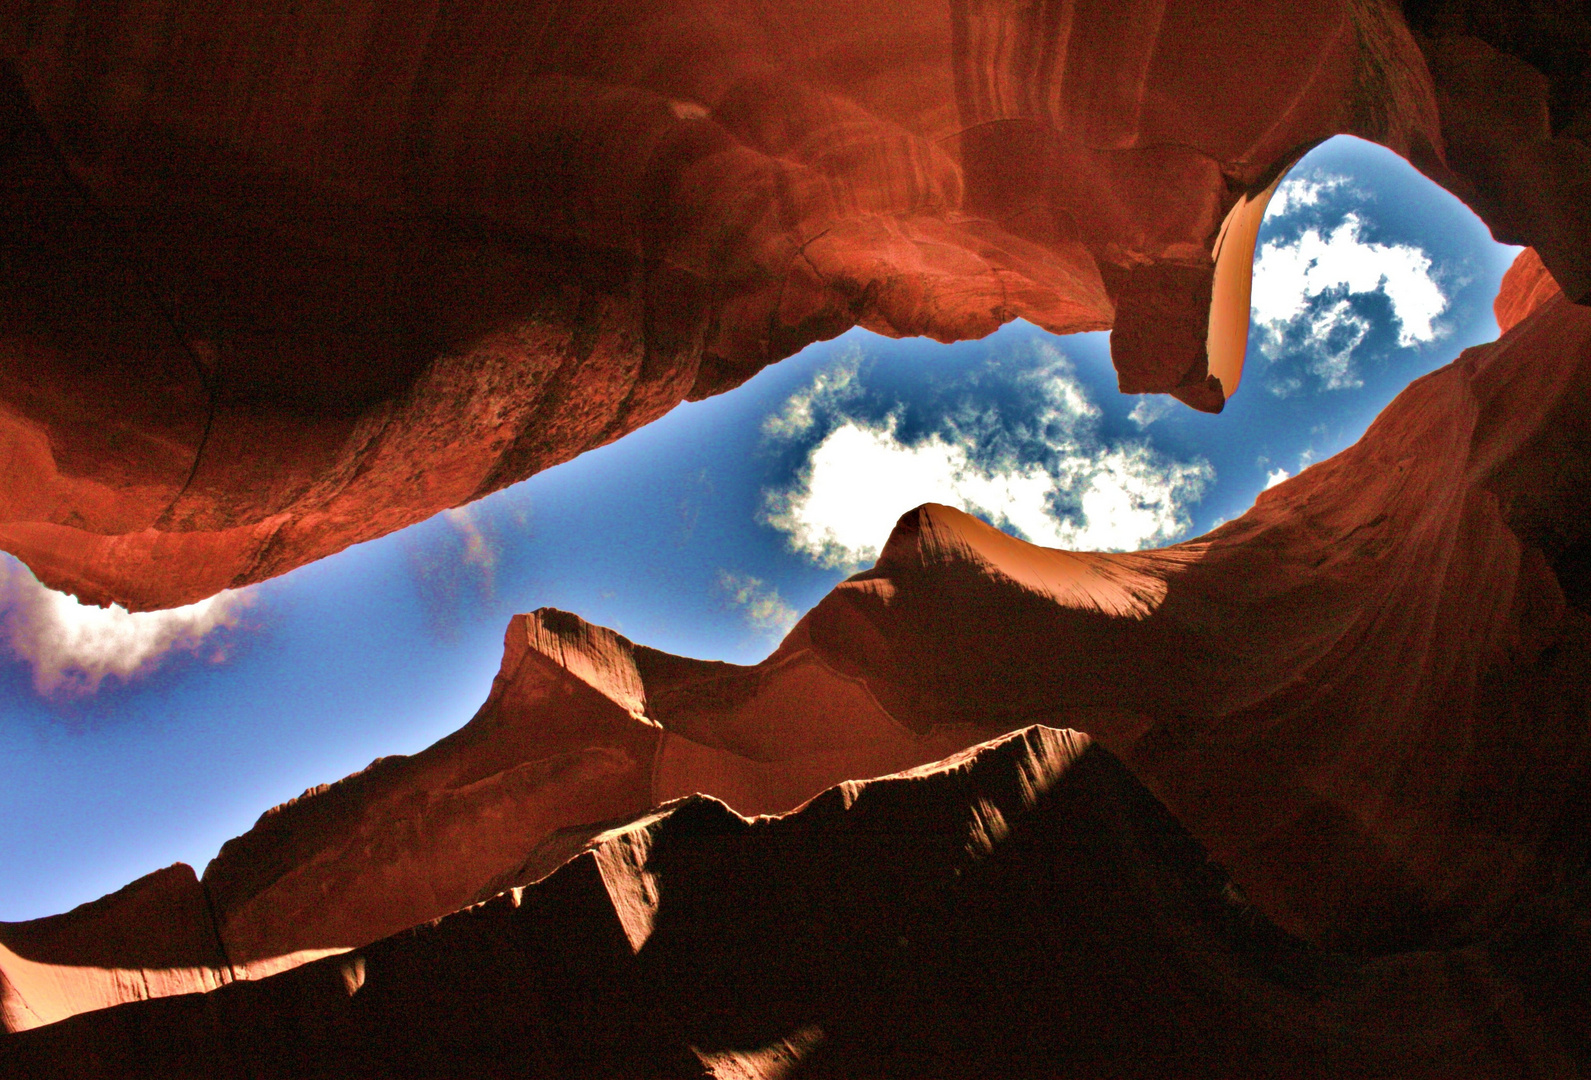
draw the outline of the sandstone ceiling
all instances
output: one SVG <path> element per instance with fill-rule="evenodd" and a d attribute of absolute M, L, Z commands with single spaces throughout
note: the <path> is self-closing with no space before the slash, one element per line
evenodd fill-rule
<path fill-rule="evenodd" d="M 852 326 L 950 340 L 982 335 L 1018 316 L 1055 332 L 1108 328 L 1123 391 L 1171 391 L 1199 409 L 1218 409 L 1241 375 L 1251 247 L 1269 184 L 1310 144 L 1342 132 L 1384 143 L 1467 201 L 1505 241 L 1531 244 L 1572 299 L 1591 291 L 1586 16 L 1576 5 L 1417 4 L 1405 16 L 1389 3 L 955 3 L 902 13 L 898 5 L 826 3 L 437 4 L 9 3 L 0 8 L 0 269 L 8 283 L 0 307 L 0 542 L 51 587 L 140 610 L 173 606 L 269 577 L 493 491 L 648 423 L 682 400 L 726 391 L 765 365 Z"/>

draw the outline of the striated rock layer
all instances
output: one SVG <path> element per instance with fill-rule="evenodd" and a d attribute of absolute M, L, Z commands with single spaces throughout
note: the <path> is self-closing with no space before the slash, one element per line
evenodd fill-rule
<path fill-rule="evenodd" d="M 178 864 L 143 877 L 117 892 L 64 914 L 22 923 L 0 924 L 0 1029 L 16 1031 L 51 1023 L 77 1013 L 141 999 L 212 990 L 231 981 L 205 893 L 190 866 Z"/>
<path fill-rule="evenodd" d="M 470 724 L 417 756 L 392 758 L 271 812 L 210 863 L 201 890 L 213 918 L 162 963 L 144 956 L 79 958 L 51 921 L 0 927 L 10 1027 L 144 996 L 131 972 L 165 969 L 175 991 L 265 974 L 374 941 L 551 871 L 605 824 L 694 793 L 710 794 L 744 815 L 786 812 L 836 782 L 912 767 L 1034 722 L 1084 731 L 1115 753 L 1281 928 L 1319 946 L 1371 955 L 1484 941 L 1525 906 L 1566 886 L 1591 855 L 1585 797 L 1591 734 L 1591 312 L 1533 280 L 1525 257 L 1498 302 L 1520 318 L 1504 337 L 1411 384 L 1351 449 L 1262 494 L 1249 514 L 1192 543 L 1126 555 L 1035 548 L 949 508 L 928 505 L 903 516 L 874 568 L 839 585 L 762 664 L 746 667 L 668 656 L 552 609 L 514 618 L 493 693 Z M 23 1008 L 46 981 L 72 989 Z M 150 916 L 128 908 L 128 926 Z"/>
<path fill-rule="evenodd" d="M 1410 0 L 1290 0 L 896 4 L 818 0 L 499 4 L 154 0 L 144 4 L 2 0 L 0 19 L 0 544 L 50 587 L 139 609 L 173 606 L 269 577 L 486 494 L 650 422 L 680 401 L 725 391 L 769 363 L 852 326 L 950 340 L 982 335 L 1018 316 L 1057 332 L 1108 328 L 1123 390 L 1172 392 L 1199 409 L 1219 409 L 1241 378 L 1254 235 L 1274 181 L 1308 146 L 1340 132 L 1382 142 L 1461 196 L 1505 239 L 1533 245 L 1572 300 L 1591 293 L 1591 110 L 1583 91 L 1588 20 L 1575 3 Z"/>
<path fill-rule="evenodd" d="M 1562 292 L 1553 276 L 1548 272 L 1535 249 L 1527 248 L 1515 259 L 1501 281 L 1498 295 L 1493 302 L 1494 314 L 1501 333 L 1505 333 Z"/>
<path fill-rule="evenodd" d="M 9 1076 L 211 1078 L 599 1076 L 704 1078 L 1074 1076 L 1504 1077 L 1574 1075 L 1587 1064 L 1587 990 L 1575 973 L 1591 962 L 1583 882 L 1468 948 L 1357 960 L 1292 940 L 1252 908 L 1226 874 L 1116 758 L 1075 732 L 1035 726 L 914 773 L 834 787 L 787 817 L 748 820 L 699 795 L 597 832 L 554 838 L 577 852 L 555 872 L 443 919 L 265 980 L 86 1015 L 0 1042 L 0 1073 Z"/>

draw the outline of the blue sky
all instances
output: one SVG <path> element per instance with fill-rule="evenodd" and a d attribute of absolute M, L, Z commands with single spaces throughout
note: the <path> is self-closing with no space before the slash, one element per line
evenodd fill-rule
<path fill-rule="evenodd" d="M 1071 547 L 1153 547 L 1195 536 L 1245 511 L 1266 485 L 1345 448 L 1410 380 L 1497 336 L 1490 301 L 1517 249 L 1495 244 L 1470 211 L 1386 150 L 1342 137 L 1313 150 L 1284 182 L 1260 235 L 1248 361 L 1242 386 L 1219 417 L 1196 413 L 1167 398 L 1118 395 L 1104 333 L 1058 338 L 1017 322 L 978 342 L 893 341 L 857 330 L 773 366 L 730 395 L 682 406 L 647 429 L 479 502 L 196 609 L 141 617 L 86 609 L 42 591 L 13 559 L 0 558 L 0 921 L 60 912 L 179 859 L 201 869 L 224 840 L 247 829 L 264 809 L 388 754 L 417 751 L 468 720 L 488 692 L 509 615 L 551 604 L 656 647 L 695 656 L 755 663 L 789 624 L 847 574 L 869 563 L 897 515 L 926 499 L 959 504 L 1030 540 Z"/>

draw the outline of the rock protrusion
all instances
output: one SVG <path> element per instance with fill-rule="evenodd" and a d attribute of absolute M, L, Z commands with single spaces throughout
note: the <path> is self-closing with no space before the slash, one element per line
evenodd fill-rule
<path fill-rule="evenodd" d="M 1526 248 L 1516 258 L 1502 278 L 1498 295 L 1494 300 L 1493 307 L 1500 333 L 1506 333 L 1528 317 L 1562 291 L 1534 249 Z"/>
<path fill-rule="evenodd" d="M 140 878 L 112 894 L 59 915 L 18 923 L 0 923 L 0 1031 L 18 1031 L 59 1021 L 74 1014 L 150 998 L 209 991 L 230 982 L 234 976 L 216 931 L 208 896 L 190 866 L 179 863 Z"/>
<path fill-rule="evenodd" d="M 1471 205 L 1503 240 L 1533 244 L 1573 300 L 1591 288 L 1582 13 L 1570 5 L 1330 2 L 957 4 L 927 12 L 817 0 L 734 8 L 713 0 L 573 3 L 541 18 L 454 2 L 402 12 L 327 0 L 314 10 L 236 0 L 129 7 L 69 0 L 47 17 L 13 11 L 0 27 L 0 507 L 0 542 L 50 587 L 136 611 L 175 606 L 262 580 L 461 505 L 601 445 L 852 326 L 948 341 L 979 337 L 1018 317 L 1056 333 L 1110 329 L 1121 385 L 1219 411 L 1241 378 L 1253 238 L 1268 187 L 1305 147 L 1342 132 L 1377 141 L 1404 155 Z"/>
<path fill-rule="evenodd" d="M 369 942 L 548 873 L 613 823 L 693 793 L 710 794 L 743 815 L 785 813 L 835 783 L 911 768 L 1036 721 L 1082 730 L 1124 760 L 1279 926 L 1322 945 L 1373 953 L 1474 942 L 1562 881 L 1586 856 L 1579 805 L 1591 755 L 1584 717 L 1591 708 L 1591 412 L 1591 311 L 1554 296 L 1497 341 L 1410 385 L 1352 448 L 1261 495 L 1251 512 L 1205 537 L 1158 551 L 1116 554 L 1056 551 L 1024 543 L 951 508 L 929 505 L 904 514 L 873 568 L 842 583 L 759 665 L 741 666 L 670 656 L 551 608 L 513 619 L 491 696 L 470 724 L 415 757 L 393 758 L 272 813 L 223 849 L 204 876 L 233 971 L 250 978 Z M 627 895 L 626 938 L 645 944 L 652 919 L 649 886 Z"/>
<path fill-rule="evenodd" d="M 1565 976 L 1591 961 L 1582 932 L 1586 900 L 1578 883 L 1472 948 L 1358 959 L 1317 949 L 1277 930 L 1121 762 L 1077 732 L 1034 726 L 922 769 L 831 789 L 787 816 L 746 820 L 712 799 L 694 796 L 601 832 L 546 878 L 344 956 L 215 992 L 127 1005 L 0 1040 L 0 1073 L 68 1078 L 502 1076 L 755 1077 L 884 1075 L 947 1078 L 1004 1075 L 1407 1077 L 1570 1075 L 1583 1066 L 1585 983 Z"/>

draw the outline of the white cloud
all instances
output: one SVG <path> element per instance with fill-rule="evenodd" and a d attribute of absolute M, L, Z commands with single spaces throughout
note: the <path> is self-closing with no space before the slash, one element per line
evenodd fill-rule
<path fill-rule="evenodd" d="M 1266 218 L 1285 216 L 1304 207 L 1312 207 L 1318 204 L 1322 195 L 1331 192 L 1348 184 L 1348 178 L 1340 175 L 1320 173 L 1291 176 L 1279 185 L 1266 209 Z"/>
<path fill-rule="evenodd" d="M 993 467 L 975 462 L 976 442 L 949 440 L 937 432 L 911 446 L 900 440 L 893 416 L 880 424 L 847 418 L 811 450 L 801 474 L 789 488 L 767 492 L 763 521 L 786 533 L 791 547 L 819 564 L 834 567 L 857 567 L 874 561 L 900 514 L 925 502 L 939 502 L 979 514 L 1042 545 L 1080 550 L 1132 550 L 1173 539 L 1189 526 L 1182 504 L 1198 497 L 1214 473 L 1206 463 L 1165 463 L 1143 446 L 1130 443 L 1102 449 L 1074 441 L 1061 445 L 1052 465 L 1008 463 Z M 1063 502 L 1073 505 L 1070 513 L 1055 512 Z"/>
<path fill-rule="evenodd" d="M 1351 212 L 1327 235 L 1312 227 L 1290 242 L 1264 243 L 1254 270 L 1252 312 L 1264 335 L 1263 350 L 1273 359 L 1300 339 L 1310 368 L 1330 390 L 1360 386 L 1351 358 L 1372 327 L 1355 309 L 1347 297 L 1380 292 L 1387 297 L 1398 325 L 1398 343 L 1404 347 L 1434 341 L 1439 334 L 1434 320 L 1447 309 L 1448 300 L 1431 273 L 1432 261 L 1419 247 L 1363 241 L 1362 220 Z M 1282 381 L 1273 388 L 1285 393 L 1302 385 L 1296 379 Z"/>
<path fill-rule="evenodd" d="M 893 419 L 881 427 L 850 420 L 830 432 L 810 453 L 804 475 L 787 491 L 769 493 L 766 521 L 787 534 L 793 548 L 824 566 L 845 567 L 873 561 L 900 514 L 930 500 L 994 514 L 1005 511 L 1027 517 L 1040 513 L 1052 485 L 1049 475 L 1039 466 L 995 475 L 975 467 L 963 445 L 949 443 L 937 434 L 911 448 L 897 440 Z"/>
<path fill-rule="evenodd" d="M 856 383 L 861 357 L 860 351 L 853 347 L 834 364 L 817 374 L 810 385 L 791 395 L 780 411 L 767 417 L 761 427 L 765 437 L 787 439 L 799 437 L 809 431 L 814 424 L 818 410 L 833 408 L 856 394 Z"/>
<path fill-rule="evenodd" d="M 106 609 L 85 605 L 68 595 L 44 588 L 22 565 L 8 558 L 0 558 L 0 628 L 11 652 L 32 666 L 36 688 L 44 695 L 78 696 L 95 692 L 105 677 L 113 675 L 125 680 L 157 667 L 168 653 L 177 650 L 196 652 L 215 629 L 236 626 L 240 610 L 250 602 L 247 593 L 226 591 L 198 603 L 166 611 L 133 614 L 116 604 Z"/>
<path fill-rule="evenodd" d="M 728 598 L 730 603 L 741 608 L 748 624 L 757 630 L 782 637 L 793 627 L 800 615 L 780 597 L 776 588 L 766 586 L 761 579 L 720 569 L 716 585 Z"/>
<path fill-rule="evenodd" d="M 1088 397 L 1082 385 L 1077 381 L 1065 359 L 1058 351 L 1048 344 L 1039 343 L 1036 352 L 1045 362 L 1045 366 L 1037 372 L 1033 388 L 1044 405 L 1039 414 L 1041 423 L 1070 431 L 1088 421 L 1097 420 L 1103 413 Z"/>
<path fill-rule="evenodd" d="M 1062 463 L 1063 486 L 1078 495 L 1082 512 L 1081 524 L 1059 521 L 1046 534 L 1040 521 L 1030 528 L 1015 518 L 1009 519 L 1038 544 L 1082 550 L 1136 550 L 1175 539 L 1190 526 L 1182 504 L 1196 500 L 1215 473 L 1207 463 L 1159 462 L 1146 446 L 1125 444 L 1096 455 L 1077 454 Z"/>
<path fill-rule="evenodd" d="M 1352 363 L 1353 353 L 1369 334 L 1371 328 L 1368 320 L 1356 313 L 1349 302 L 1344 299 L 1322 308 L 1310 317 L 1307 341 L 1307 366 L 1323 383 L 1327 390 L 1356 388 L 1363 385 Z"/>
<path fill-rule="evenodd" d="M 1354 294 L 1385 293 L 1400 324 L 1400 344 L 1406 346 L 1434 340 L 1433 320 L 1447 308 L 1447 299 L 1430 273 L 1431 260 L 1421 249 L 1407 245 L 1387 245 L 1361 240 L 1362 221 L 1352 212 L 1326 237 L 1311 228 L 1290 244 L 1266 243 L 1256 264 L 1252 304 L 1255 318 L 1263 324 L 1287 323 L 1305 314 L 1308 300 L 1340 287 Z"/>
<path fill-rule="evenodd" d="M 1171 403 L 1172 399 L 1167 395 L 1144 395 L 1137 403 L 1128 415 L 1128 419 L 1142 429 L 1171 414 L 1173 407 Z"/>
<path fill-rule="evenodd" d="M 1268 471 L 1265 490 L 1269 490 L 1290 478 L 1290 474 L 1285 469 L 1279 468 Z"/>

